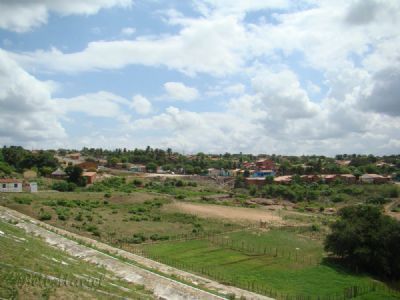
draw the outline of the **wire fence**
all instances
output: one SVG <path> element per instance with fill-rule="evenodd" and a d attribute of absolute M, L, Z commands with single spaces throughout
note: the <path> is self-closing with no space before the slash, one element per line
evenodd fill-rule
<path fill-rule="evenodd" d="M 173 267 L 213 279 L 224 284 L 234 286 L 253 292 L 280 300 L 344 300 L 351 299 L 377 291 L 384 291 L 396 296 L 400 296 L 400 293 L 385 286 L 383 284 L 372 282 L 368 284 L 360 285 L 355 285 L 344 288 L 341 292 L 337 292 L 328 294 L 314 295 L 296 294 L 286 293 L 272 288 L 259 281 L 247 280 L 242 277 L 233 274 L 222 272 L 215 267 L 201 266 L 197 264 L 189 263 L 163 256 L 153 251 L 147 251 L 143 249 L 135 248 L 132 252 L 136 254 L 159 262 Z"/>

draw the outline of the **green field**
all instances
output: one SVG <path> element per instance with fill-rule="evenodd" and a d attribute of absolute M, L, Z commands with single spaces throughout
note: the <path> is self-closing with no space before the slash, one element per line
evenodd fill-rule
<path fill-rule="evenodd" d="M 360 274 L 353 274 L 342 268 L 326 262 L 323 258 L 324 254 L 321 242 L 312 240 L 295 232 L 280 230 L 273 230 L 268 232 L 251 232 L 247 231 L 223 235 L 216 239 L 188 241 L 141 246 L 144 253 L 150 257 L 166 263 L 216 279 L 222 282 L 280 298 L 288 295 L 293 297 L 300 296 L 325 297 L 343 296 L 345 290 L 353 286 L 363 289 L 371 288 L 374 283 L 378 284 L 378 290 L 358 297 L 356 299 L 399 299 L 400 295 L 386 290 L 385 285 L 377 282 L 366 275 Z"/>
<path fill-rule="evenodd" d="M 118 279 L 111 273 L 100 267 L 76 259 L 59 250 L 49 246 L 39 239 L 28 235 L 22 230 L 11 224 L 0 221 L 0 298 L 5 299 L 52 299 L 56 298 L 65 299 L 107 299 L 124 297 L 146 299 L 153 299 L 152 294 L 142 287 Z"/>

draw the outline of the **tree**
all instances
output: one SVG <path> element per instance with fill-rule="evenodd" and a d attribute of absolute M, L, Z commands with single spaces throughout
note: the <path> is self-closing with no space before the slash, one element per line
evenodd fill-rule
<path fill-rule="evenodd" d="M 272 184 L 274 180 L 274 177 L 272 176 L 267 176 L 266 175 L 265 180 L 267 184 Z"/>
<path fill-rule="evenodd" d="M 73 183 L 79 186 L 85 186 L 86 184 L 86 180 L 83 176 L 82 178 L 83 170 L 81 167 L 77 166 L 68 166 L 65 170 L 65 172 L 68 176 L 68 181 Z"/>
<path fill-rule="evenodd" d="M 157 170 L 157 165 L 153 162 L 149 162 L 146 166 L 147 171 L 150 172 L 156 172 Z"/>
<path fill-rule="evenodd" d="M 344 260 L 357 269 L 362 269 L 378 275 L 388 277 L 394 279 L 400 278 L 400 254 L 398 250 L 400 247 L 400 223 L 390 217 L 383 215 L 379 209 L 375 206 L 365 205 L 367 206 L 351 206 L 343 208 L 339 212 L 340 219 L 331 225 L 332 232 L 327 237 L 325 241 L 325 249 Z"/>

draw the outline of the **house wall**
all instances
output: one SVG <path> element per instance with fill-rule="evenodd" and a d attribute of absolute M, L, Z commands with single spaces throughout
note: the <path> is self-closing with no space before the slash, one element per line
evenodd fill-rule
<path fill-rule="evenodd" d="M 0 192 L 22 192 L 22 183 L 0 183 Z"/>
<path fill-rule="evenodd" d="M 32 193 L 36 193 L 38 191 L 38 187 L 36 182 L 32 182 L 28 185 L 30 185 L 30 192 Z"/>

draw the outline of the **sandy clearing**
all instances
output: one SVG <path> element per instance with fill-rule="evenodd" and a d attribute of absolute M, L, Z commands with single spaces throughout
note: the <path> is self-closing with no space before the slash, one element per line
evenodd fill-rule
<path fill-rule="evenodd" d="M 270 223 L 280 224 L 284 223 L 281 217 L 277 216 L 273 212 L 262 209 L 247 208 L 237 207 L 231 207 L 219 205 L 205 204 L 200 204 L 179 202 L 175 202 L 166 206 L 166 209 L 175 211 L 179 211 L 183 212 L 197 215 L 201 217 L 221 218 L 226 219 L 238 220 L 251 222 L 253 223 L 263 221 Z"/>

